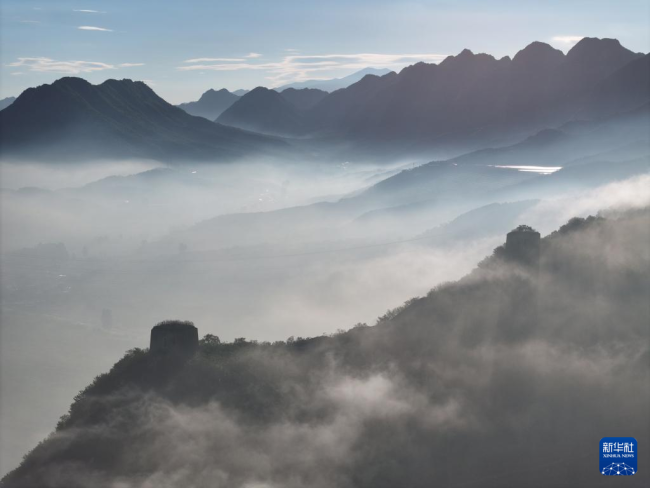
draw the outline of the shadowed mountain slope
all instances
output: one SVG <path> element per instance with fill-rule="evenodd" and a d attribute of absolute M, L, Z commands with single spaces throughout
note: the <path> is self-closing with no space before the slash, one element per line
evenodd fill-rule
<path fill-rule="evenodd" d="M 306 110 L 311 108 L 322 100 L 328 93 L 322 90 L 306 88 L 302 89 L 289 88 L 282 91 L 281 95 L 296 108 L 299 110 Z"/>
<path fill-rule="evenodd" d="M 466 49 L 457 55 L 448 57 L 438 64 L 419 63 L 405 68 L 398 74 L 392 73 L 382 76 L 368 75 L 348 87 L 329 94 L 305 113 L 294 133 L 328 134 L 360 144 L 374 142 L 384 145 L 400 142 L 435 145 L 473 139 L 489 141 L 505 141 L 523 137 L 544 128 L 553 127 L 578 118 L 610 115 L 635 108 L 650 99 L 644 56 L 626 49 L 615 39 L 584 38 L 566 54 L 544 43 L 535 42 L 518 52 L 513 59 L 506 57 L 499 59 L 484 53 L 476 54 Z M 262 102 L 258 107 L 250 106 L 236 121 L 236 126 L 271 128 Z"/>
<path fill-rule="evenodd" d="M 644 173 L 650 169 L 650 110 L 645 106 L 632 112 L 595 121 L 569 124 L 561 130 L 545 130 L 517 144 L 505 147 L 480 150 L 445 161 L 436 161 L 398 172 L 362 190 L 330 204 L 325 202 L 273 211 L 223 215 L 201 222 L 177 236 L 170 236 L 169 242 L 172 248 L 179 242 L 191 242 L 194 249 L 211 249 L 232 246 L 282 242 L 290 235 L 295 242 L 305 238 L 326 240 L 333 236 L 371 234 L 385 235 L 394 232 L 419 232 L 471 209 L 491 203 L 536 198 L 550 198 L 562 192 L 591 188 Z M 526 166 L 561 169 L 552 175 L 538 174 L 527 170 Z"/>
<path fill-rule="evenodd" d="M 222 89 L 217 91 L 210 89 L 203 94 L 198 101 L 181 104 L 177 106 L 191 115 L 200 116 L 212 121 L 218 117 L 228 108 L 240 98 L 226 89 Z"/>
<path fill-rule="evenodd" d="M 9 107 L 0 113 L 0 149 L 3 157 L 22 157 L 72 160 L 115 157 L 124 158 L 141 158 L 226 161 L 246 156 L 272 154 L 288 147 L 284 142 L 213 123 L 202 118 L 192 116 L 166 102 L 143 83 L 129 80 L 108 80 L 99 85 L 93 85 L 79 78 L 63 78 L 51 84 L 28 89 Z"/>
<path fill-rule="evenodd" d="M 634 109 L 650 102 L 650 53 L 629 63 L 609 76 L 599 83 L 584 102 L 582 110 L 576 115 L 581 118 L 594 118 L 603 117 Z"/>
<path fill-rule="evenodd" d="M 283 97 L 279 92 L 262 87 L 258 87 L 243 96 L 220 116 L 217 120 L 218 123 L 253 131 L 277 135 L 298 134 L 304 130 L 302 118 L 297 108 Z"/>

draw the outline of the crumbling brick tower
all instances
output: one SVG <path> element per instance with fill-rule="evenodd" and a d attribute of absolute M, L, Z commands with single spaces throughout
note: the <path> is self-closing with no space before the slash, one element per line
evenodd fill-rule
<path fill-rule="evenodd" d="M 152 328 L 151 332 L 150 347 L 150 352 L 156 354 L 160 354 L 190 356 L 198 349 L 198 330 L 193 323 L 188 321 L 169 320 L 161 322 Z"/>

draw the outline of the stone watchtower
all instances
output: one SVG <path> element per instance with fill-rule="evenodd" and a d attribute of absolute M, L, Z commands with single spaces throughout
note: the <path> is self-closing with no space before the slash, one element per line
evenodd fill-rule
<path fill-rule="evenodd" d="M 517 228 L 507 234 L 505 249 L 505 257 L 508 262 L 515 265 L 518 272 L 510 274 L 509 286 L 502 302 L 502 308 L 500 322 L 500 329 L 502 334 L 512 340 L 525 338 L 537 328 L 539 323 L 538 290 L 538 280 L 540 268 L 541 240 L 540 233 L 525 225 L 519 225 Z"/>
<path fill-rule="evenodd" d="M 540 242 L 541 237 L 539 232 L 535 231 L 533 228 L 526 225 L 519 225 L 517 228 L 507 234 L 506 244 L 505 249 L 508 259 L 533 269 L 539 269 L 540 257 Z"/>
<path fill-rule="evenodd" d="M 151 332 L 150 347 L 150 352 L 156 354 L 170 354 L 186 356 L 194 354 L 198 347 L 198 330 L 191 321 L 168 320 L 161 322 L 152 328 Z"/>

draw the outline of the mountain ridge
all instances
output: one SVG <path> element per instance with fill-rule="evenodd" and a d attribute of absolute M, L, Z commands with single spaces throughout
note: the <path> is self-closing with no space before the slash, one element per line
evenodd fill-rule
<path fill-rule="evenodd" d="M 439 140 L 467 137 L 478 131 L 485 133 L 518 130 L 533 132 L 572 120 L 576 113 L 598 113 L 600 104 L 607 103 L 592 93 L 599 85 L 632 62 L 643 59 L 644 55 L 627 50 L 615 39 L 584 38 L 565 54 L 545 43 L 535 41 L 521 50 L 511 59 L 507 56 L 499 59 L 487 54 L 464 49 L 457 55 L 449 56 L 438 64 L 419 63 L 406 67 L 400 72 L 379 77 L 368 75 L 348 87 L 331 93 L 305 112 L 297 135 L 308 133 L 330 133 L 349 140 L 361 139 L 385 141 L 416 141 L 432 143 Z M 635 92 L 627 96 L 629 103 L 619 110 L 629 110 L 633 99 L 640 104 L 650 99 L 650 91 L 640 82 L 626 85 Z M 264 132 L 264 123 L 254 121 L 259 114 L 249 109 L 248 119 L 237 119 L 238 126 L 254 125 Z M 626 90 L 613 82 L 604 96 L 619 97 L 616 91 Z"/>
<path fill-rule="evenodd" d="M 239 99 L 239 97 L 225 89 L 216 90 L 210 89 L 201 95 L 198 101 L 179 104 L 178 107 L 182 109 L 191 115 L 200 116 L 212 121 L 219 117 L 223 112 Z"/>
<path fill-rule="evenodd" d="M 593 439 L 592 425 L 601 425 L 612 431 L 632 430 L 646 421 L 647 394 L 629 395 L 630 386 L 644 393 L 648 357 L 647 298 L 649 210 L 645 208 L 596 217 L 574 218 L 546 237 L 520 227 L 513 231 L 533 234 L 528 245 L 514 246 L 508 239 L 460 280 L 443 284 L 384 313 L 374 325 L 361 324 L 329 335 L 264 343 L 240 338 L 228 343 L 209 333 L 202 338 L 194 357 L 166 356 L 147 349 L 131 349 L 106 373 L 98 376 L 74 400 L 52 434 L 37 446 L 1 481 L 3 487 L 22 488 L 141 486 L 167 478 L 176 486 L 213 487 L 216 475 L 228 480 L 228 487 L 265 482 L 291 487 L 310 486 L 334 487 L 423 486 L 422 480 L 453 477 L 457 484 L 475 484 L 478 472 L 481 480 L 499 480 L 490 486 L 607 486 L 606 481 L 585 455 L 570 459 L 551 457 L 540 467 L 540 454 L 562 447 L 571 454 Z M 597 401 L 604 393 L 617 396 L 619 409 L 612 410 L 606 402 Z M 451 439 L 463 457 L 448 456 Z M 638 471 L 636 481 L 647 485 L 648 472 Z M 503 470 L 503 457 L 516 464 L 518 469 Z M 647 443 L 647 431 L 639 429 L 636 440 Z M 537 250 L 523 260 L 517 250 Z"/>
<path fill-rule="evenodd" d="M 205 160 L 227 161 L 250 155 L 268 155 L 287 149 L 288 145 L 282 141 L 218 124 L 190 115 L 166 102 L 144 83 L 130 80 L 108 80 L 95 86 L 80 78 L 64 77 L 52 83 L 25 90 L 12 105 L 0 113 L 0 151 L 4 157 L 47 157 L 51 159 L 77 159 L 111 157 L 138 157 L 171 160 L 182 158 Z"/>
<path fill-rule="evenodd" d="M 328 79 L 324 80 L 308 80 L 300 82 L 296 82 L 288 84 L 275 88 L 275 90 L 281 92 L 289 88 L 299 89 L 308 88 L 319 89 L 330 93 L 339 89 L 344 88 L 358 81 L 368 74 L 372 74 L 378 76 L 382 76 L 389 73 L 391 70 L 384 68 L 379 69 L 370 67 L 368 67 L 341 78 Z"/>

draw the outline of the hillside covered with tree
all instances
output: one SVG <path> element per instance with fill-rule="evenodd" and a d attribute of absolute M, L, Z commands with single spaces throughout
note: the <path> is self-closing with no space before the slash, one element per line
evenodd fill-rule
<path fill-rule="evenodd" d="M 189 360 L 152 354 L 147 349 L 133 349 L 77 396 L 55 431 L 25 457 L 22 465 L 4 478 L 1 487 L 313 487 L 317 488 L 466 486 L 497 487 L 604 486 L 612 482 L 598 472 L 598 441 L 606 435 L 635 436 L 640 446 L 648 446 L 650 282 L 650 211 L 646 209 L 572 220 L 534 245 L 533 229 L 519 228 L 526 235 L 515 245 L 500 246 L 471 273 L 457 282 L 444 284 L 382 316 L 373 326 L 362 324 L 330 336 L 263 344 L 242 338 L 226 344 L 211 334 L 202 338 L 198 352 Z M 648 486 L 647 468 L 628 480 L 628 486 Z M 642 450 L 639 466 L 648 466 L 648 449 Z"/>

